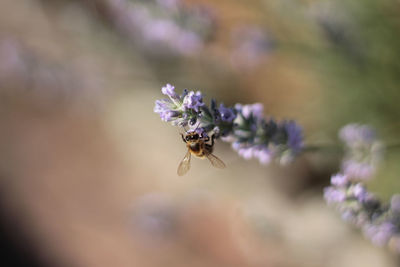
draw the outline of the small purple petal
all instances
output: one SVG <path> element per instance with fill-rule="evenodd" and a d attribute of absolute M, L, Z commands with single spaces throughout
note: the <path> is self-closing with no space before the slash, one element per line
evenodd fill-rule
<path fill-rule="evenodd" d="M 261 119 L 263 116 L 263 105 L 260 103 L 255 103 L 255 104 L 239 106 L 236 106 L 242 109 L 241 110 L 243 117 L 247 119 L 249 118 L 251 114 L 255 117 L 259 119 Z"/>
<path fill-rule="evenodd" d="M 388 222 L 385 222 L 379 225 L 374 225 L 370 224 L 365 226 L 363 230 L 364 234 L 369 238 L 374 245 L 379 246 L 383 246 L 387 244 L 391 237 L 395 232 L 396 228 L 392 223 Z"/>
<path fill-rule="evenodd" d="M 359 143 L 370 144 L 376 139 L 376 135 L 372 128 L 366 125 L 350 124 L 349 124 L 345 126 L 339 131 L 339 136 L 341 140 L 345 142 L 347 145 L 352 146 Z"/>
<path fill-rule="evenodd" d="M 183 103 L 183 107 L 184 105 L 185 109 L 193 109 L 197 112 L 199 112 L 199 108 L 202 106 L 204 106 L 204 104 L 202 101 L 202 95 L 200 91 L 198 91 L 195 93 L 192 91 L 190 91 L 184 98 Z"/>
<path fill-rule="evenodd" d="M 328 204 L 337 203 L 343 202 L 346 198 L 346 193 L 341 190 L 336 189 L 338 188 L 332 187 L 328 187 L 324 188 L 324 197 Z"/>
<path fill-rule="evenodd" d="M 303 146 L 303 142 L 302 129 L 300 126 L 293 121 L 288 121 L 290 122 L 285 123 L 285 128 L 287 132 L 288 136 L 287 146 L 295 153 L 299 152 Z"/>
<path fill-rule="evenodd" d="M 372 177 L 376 170 L 376 167 L 369 163 L 363 162 L 359 162 L 349 159 L 351 160 L 343 160 L 342 165 L 342 167 L 343 173 L 352 178 L 361 179 L 367 180 L 368 179 Z"/>
<path fill-rule="evenodd" d="M 218 110 L 221 116 L 221 120 L 225 122 L 232 122 L 235 118 L 236 116 L 231 108 L 228 108 L 226 107 L 222 104 L 220 104 L 220 106 Z"/>
<path fill-rule="evenodd" d="M 172 103 L 168 103 L 167 101 L 169 100 L 156 100 L 154 110 L 154 112 L 159 114 L 162 121 L 172 121 L 175 116 L 176 118 L 179 114 L 179 112 L 177 111 L 172 110 L 171 107 Z"/>
<path fill-rule="evenodd" d="M 260 163 L 263 164 L 269 164 L 271 161 L 273 157 L 274 153 L 266 147 L 261 147 L 254 151 L 254 156 L 259 159 Z"/>
<path fill-rule="evenodd" d="M 173 99 L 175 99 L 179 98 L 178 94 L 176 94 L 174 90 L 175 90 L 175 87 L 169 84 L 165 84 L 167 85 L 163 87 L 162 88 L 161 90 L 163 94 L 168 96 Z"/>
<path fill-rule="evenodd" d="M 331 178 L 331 184 L 336 186 L 340 186 L 341 187 L 346 185 L 348 181 L 348 180 L 347 176 L 339 173 L 340 174 L 333 175 Z"/>
<path fill-rule="evenodd" d="M 366 188 L 360 183 L 358 183 L 350 188 L 350 192 L 355 196 L 360 203 L 364 203 L 373 199 L 374 199 L 374 195 L 368 192 Z"/>

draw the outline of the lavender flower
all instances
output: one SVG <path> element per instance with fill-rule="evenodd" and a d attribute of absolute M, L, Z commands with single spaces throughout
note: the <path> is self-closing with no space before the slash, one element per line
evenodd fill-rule
<path fill-rule="evenodd" d="M 331 177 L 331 184 L 337 186 L 344 186 L 346 185 L 348 181 L 348 177 L 345 175 L 338 173 L 340 174 L 337 174 Z"/>
<path fill-rule="evenodd" d="M 328 187 L 324 189 L 324 197 L 328 204 L 336 203 L 340 203 L 346 200 L 346 193 L 342 190 L 338 188 L 334 187 Z"/>
<path fill-rule="evenodd" d="M 199 7 L 199 5 L 187 5 L 181 0 L 134 1 L 125 0 L 105 0 L 105 12 L 106 16 L 119 32 L 126 36 L 132 43 L 136 45 L 148 54 L 167 57 L 176 56 L 191 56 L 202 49 L 209 35 L 213 32 L 215 27 L 214 18 L 211 9 Z M 201 8 L 202 12 L 198 12 Z"/>
<path fill-rule="evenodd" d="M 339 131 L 339 136 L 342 141 L 346 143 L 347 146 L 352 147 L 364 146 L 371 145 L 375 142 L 376 138 L 376 134 L 374 130 L 370 127 L 366 125 L 353 124 L 349 124 L 345 126 Z"/>
<path fill-rule="evenodd" d="M 385 222 L 377 225 L 373 225 L 368 224 L 364 226 L 363 231 L 367 238 L 369 238 L 374 245 L 381 246 L 385 246 L 388 242 L 394 233 L 398 230 L 396 226 L 389 222 Z"/>
<path fill-rule="evenodd" d="M 301 150 L 303 146 L 302 130 L 294 121 L 284 121 L 278 122 L 272 119 L 266 120 L 263 115 L 263 108 L 262 104 L 258 103 L 251 105 L 245 105 L 237 104 L 232 108 L 221 104 L 217 107 L 216 101 L 212 100 L 209 108 L 203 101 L 203 96 L 200 91 L 186 91 L 181 95 L 176 94 L 172 85 L 167 84 L 162 90 L 163 95 L 168 95 L 169 99 L 157 100 L 154 111 L 159 114 L 162 120 L 170 122 L 174 125 L 181 126 L 191 126 L 189 130 L 200 129 L 206 133 L 213 132 L 217 138 L 221 138 L 224 141 L 232 143 L 232 148 L 238 152 L 238 154 L 246 159 L 256 158 L 263 164 L 268 164 L 273 159 L 283 164 L 292 160 Z"/>
<path fill-rule="evenodd" d="M 369 179 L 375 172 L 378 165 L 382 158 L 382 154 L 383 146 L 381 142 L 377 140 L 375 131 L 367 125 L 349 124 L 342 128 L 339 133 L 339 137 L 346 144 L 346 154 L 342 164 L 343 172 L 353 179 Z"/>
<path fill-rule="evenodd" d="M 370 178 L 376 169 L 382 152 L 382 145 L 375 133 L 369 126 L 355 124 L 351 124 L 344 127 L 340 130 L 339 136 L 346 146 L 346 154 L 343 160 L 341 172 L 331 177 L 331 186 L 324 189 L 324 196 L 328 204 L 334 205 L 341 214 L 343 219 L 362 229 L 364 234 L 374 245 L 381 246 L 389 245 L 395 252 L 400 253 L 400 197 L 397 195 L 393 196 L 390 205 L 382 204 L 376 196 L 368 191 L 366 187 L 361 182 L 367 178 Z"/>

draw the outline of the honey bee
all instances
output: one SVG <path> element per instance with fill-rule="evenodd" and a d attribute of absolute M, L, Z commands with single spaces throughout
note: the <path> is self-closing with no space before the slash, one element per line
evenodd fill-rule
<path fill-rule="evenodd" d="M 211 137 L 211 144 L 206 142 L 210 141 L 210 136 L 202 137 L 196 132 L 195 131 L 189 132 L 185 134 L 186 135 L 181 134 L 182 140 L 186 143 L 188 150 L 182 161 L 180 163 L 177 170 L 177 175 L 182 176 L 188 172 L 190 168 L 191 154 L 198 157 L 203 159 L 206 158 L 210 161 L 213 166 L 219 168 L 225 168 L 224 162 L 214 155 L 212 154 L 213 150 L 215 136 L 214 133 Z"/>

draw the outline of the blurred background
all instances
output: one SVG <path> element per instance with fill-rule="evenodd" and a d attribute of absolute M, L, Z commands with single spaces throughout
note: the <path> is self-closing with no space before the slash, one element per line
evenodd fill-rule
<path fill-rule="evenodd" d="M 3 266 L 116 266 L 236 266 L 240 267 L 277 266 L 287 267 L 296 266 L 398 266 L 400 258 L 385 249 L 374 247 L 355 229 L 340 220 L 340 215 L 326 205 L 322 197 L 322 188 L 329 184 L 330 175 L 338 170 L 341 155 L 333 153 L 311 153 L 303 155 L 289 166 L 262 166 L 256 161 L 244 161 L 225 143 L 217 142 L 215 152 L 228 166 L 225 170 L 213 169 L 208 162 L 194 159 L 189 173 L 183 177 L 176 176 L 176 168 L 186 152 L 177 129 L 160 120 L 153 110 L 155 100 L 163 97 L 159 89 L 167 83 L 175 85 L 179 93 L 184 88 L 203 91 L 207 103 L 212 97 L 228 105 L 259 102 L 264 104 L 266 116 L 294 119 L 304 127 L 307 144 L 336 144 L 338 128 L 350 122 L 366 123 L 375 127 L 383 140 L 389 143 L 399 142 L 400 118 L 400 2 L 396 0 L 331 1 L 317 0 L 218 0 L 0 0 L 0 242 Z M 368 186 L 384 200 L 400 190 L 399 169 L 400 151 L 388 151 L 381 170 Z"/>

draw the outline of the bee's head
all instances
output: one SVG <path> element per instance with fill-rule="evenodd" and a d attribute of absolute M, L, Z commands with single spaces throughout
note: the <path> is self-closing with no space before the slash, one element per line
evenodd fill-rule
<path fill-rule="evenodd" d="M 195 132 L 191 132 L 187 134 L 185 138 L 186 141 L 191 141 L 198 140 L 200 136 L 199 135 L 199 134 Z"/>

